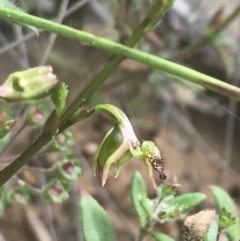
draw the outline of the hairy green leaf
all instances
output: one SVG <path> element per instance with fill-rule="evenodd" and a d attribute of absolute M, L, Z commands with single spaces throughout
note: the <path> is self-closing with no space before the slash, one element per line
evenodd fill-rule
<path fill-rule="evenodd" d="M 219 212 L 221 212 L 222 208 L 224 208 L 228 211 L 232 213 L 232 216 L 236 218 L 236 223 L 228 229 L 227 229 L 226 233 L 230 241 L 239 241 L 240 239 L 240 220 L 236 215 L 236 207 L 233 200 L 232 199 L 226 191 L 219 187 L 215 186 L 211 186 L 211 189 L 213 193 Z"/>
<path fill-rule="evenodd" d="M 217 240 L 218 230 L 218 219 L 217 214 L 216 216 L 209 228 L 207 232 L 203 237 L 203 241 L 213 241 Z"/>
<path fill-rule="evenodd" d="M 150 209 L 150 202 L 148 201 L 146 187 L 145 183 L 140 173 L 136 171 L 132 179 L 131 188 L 131 196 L 135 211 L 136 211 L 139 218 L 140 224 L 143 226 L 146 222 L 149 217 L 151 212 Z"/>
<path fill-rule="evenodd" d="M 115 239 L 115 235 L 113 229 L 112 224 L 108 216 L 101 206 L 99 205 L 97 201 L 90 196 L 85 196 L 81 198 L 80 203 L 80 212 L 82 215 L 82 230 L 84 241 L 114 241 Z"/>
<path fill-rule="evenodd" d="M 199 193 L 195 192 L 197 193 L 189 193 L 181 195 L 171 200 L 168 205 L 170 206 L 168 207 L 174 206 L 177 208 L 178 208 L 180 214 L 186 213 L 187 212 L 194 208 L 197 205 L 206 198 L 206 195 L 202 194 L 204 193 Z"/>

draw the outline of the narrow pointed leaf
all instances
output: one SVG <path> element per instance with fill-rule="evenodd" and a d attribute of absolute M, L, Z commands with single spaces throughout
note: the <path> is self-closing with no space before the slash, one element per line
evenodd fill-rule
<path fill-rule="evenodd" d="M 202 194 L 204 193 L 199 193 L 195 192 L 197 193 L 190 193 L 181 195 L 171 200 L 168 205 L 170 206 L 174 206 L 179 209 L 180 213 L 181 214 L 185 213 L 191 210 L 192 209 L 202 201 L 206 198 L 206 195 Z"/>
<path fill-rule="evenodd" d="M 146 222 L 150 215 L 149 214 L 150 211 L 149 202 L 146 200 L 143 199 L 148 199 L 147 196 L 146 186 L 144 181 L 140 173 L 138 172 L 136 172 L 133 177 L 131 185 L 131 194 L 132 200 L 134 207 L 135 211 L 136 211 L 139 218 L 140 224 L 143 226 Z"/>
<path fill-rule="evenodd" d="M 207 232 L 203 237 L 203 241 L 210 241 L 217 240 L 218 230 L 218 219 L 217 215 L 215 219 L 214 219 Z"/>
<path fill-rule="evenodd" d="M 233 217 L 236 217 L 236 223 L 228 229 L 227 229 L 226 233 L 230 241 L 239 241 L 240 239 L 240 221 L 239 217 L 236 216 L 236 207 L 233 200 L 232 199 L 226 191 L 219 187 L 215 186 L 211 186 L 211 189 L 213 193 L 219 212 L 225 207 L 226 210 L 231 212 Z"/>

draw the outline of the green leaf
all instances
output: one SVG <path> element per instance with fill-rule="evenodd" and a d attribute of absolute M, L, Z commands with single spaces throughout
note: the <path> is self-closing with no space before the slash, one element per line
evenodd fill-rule
<path fill-rule="evenodd" d="M 217 240 L 218 230 L 218 218 L 216 214 L 216 218 L 213 221 L 208 230 L 206 234 L 204 234 L 203 239 L 203 241 L 213 241 Z"/>
<path fill-rule="evenodd" d="M 147 217 L 150 217 L 148 218 L 152 217 L 152 211 L 151 206 L 152 208 L 152 203 L 150 199 L 148 198 L 143 198 L 140 200 L 140 204 L 145 211 L 147 215 Z"/>
<path fill-rule="evenodd" d="M 171 200 L 168 205 L 169 205 L 169 207 L 174 206 L 178 209 L 180 213 L 178 214 L 183 214 L 191 210 L 192 209 L 202 201 L 206 198 L 206 195 L 202 193 L 197 193 L 197 192 L 195 193 L 190 193 L 181 195 Z"/>
<path fill-rule="evenodd" d="M 101 206 L 99 205 L 97 201 L 90 196 L 85 196 L 81 198 L 80 203 L 80 212 L 82 216 L 81 218 L 82 222 L 82 230 L 84 241 L 114 241 L 115 239 L 115 235 L 113 229 L 112 224 L 108 216 Z"/>
<path fill-rule="evenodd" d="M 237 210 L 233 200 L 232 199 L 226 191 L 219 187 L 215 186 L 211 186 L 211 189 L 213 193 L 217 207 L 219 212 L 221 212 L 222 208 L 224 208 L 228 211 L 232 213 L 232 216 L 236 218 L 236 223 L 228 229 L 227 229 L 226 233 L 230 241 L 239 241 L 240 237 L 240 220 L 236 215 L 236 210 Z"/>
<path fill-rule="evenodd" d="M 156 232 L 152 232 L 148 234 L 150 235 L 157 241 L 174 241 L 174 239 L 173 239 L 167 235 L 162 233 Z"/>
<path fill-rule="evenodd" d="M 7 191 L 5 187 L 6 186 L 2 186 L 1 188 L 0 186 L 0 217 L 3 215 L 5 208 L 8 202 L 8 196 Z"/>
<path fill-rule="evenodd" d="M 148 201 L 146 187 L 145 183 L 140 173 L 136 171 L 132 179 L 131 186 L 131 196 L 135 211 L 136 211 L 139 218 L 140 224 L 143 226 L 146 222 L 147 220 L 150 216 L 151 211 L 150 202 Z"/>
<path fill-rule="evenodd" d="M 0 6 L 2 7 L 9 8 L 9 9 L 21 12 L 25 12 L 23 10 L 16 6 L 11 2 L 8 0 L 0 0 Z M 9 16 L 9 20 L 8 21 L 25 27 L 33 31 L 37 36 L 39 35 L 38 32 L 37 28 L 33 26 L 26 24 L 22 24 L 24 23 L 13 21 L 10 17 L 12 16 Z"/>
<path fill-rule="evenodd" d="M 18 186 L 14 187 L 14 189 L 10 191 L 9 195 L 9 199 L 12 201 L 18 202 L 18 203 L 22 204 L 26 204 L 30 198 L 31 193 L 31 189 L 29 187 L 23 186 Z"/>
<path fill-rule="evenodd" d="M 59 82 L 51 97 L 53 102 L 54 103 L 57 115 L 59 116 L 61 115 L 64 108 L 65 108 L 67 99 L 68 93 L 69 92 L 68 87 L 65 83 L 61 82 Z"/>

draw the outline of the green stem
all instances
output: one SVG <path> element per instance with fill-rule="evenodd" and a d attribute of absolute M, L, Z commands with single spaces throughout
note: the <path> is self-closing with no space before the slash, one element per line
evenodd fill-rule
<path fill-rule="evenodd" d="M 73 103 L 60 118 L 60 122 L 58 126 L 62 129 L 68 120 L 87 99 L 98 89 L 110 74 L 119 64 L 125 57 L 121 55 L 113 58 L 113 59 L 95 78 L 77 98 Z M 36 142 L 31 145 L 28 149 L 13 162 L 8 166 L 0 172 L 0 187 L 15 174 L 22 166 L 26 164 L 31 157 L 40 150 L 42 146 L 49 142 L 52 139 L 47 139 L 45 135 L 43 135 L 38 138 Z M 39 28 L 44 23 L 49 27 L 48 31 L 52 31 L 58 29 L 59 32 L 54 32 L 60 35 L 67 36 L 74 39 L 83 40 L 85 36 L 89 40 L 95 39 L 97 47 L 98 40 L 102 40 L 103 46 L 107 46 L 109 41 L 94 36 L 56 23 L 29 15 L 25 15 L 31 19 L 32 25 L 40 23 Z M 145 33 L 151 19 L 152 13 L 156 12 L 156 8 L 151 8 L 149 13 L 140 25 L 136 29 L 126 44 L 127 46 L 132 47 L 136 44 Z M 1 12 L 1 6 L 0 8 L 0 16 L 5 17 L 1 13 L 7 13 L 7 18 L 13 20 L 16 22 L 23 22 L 20 17 L 22 13 L 13 11 L 10 15 L 11 10 L 7 9 L 7 11 Z M 25 21 L 26 17 L 22 16 Z M 91 42 L 92 44 L 95 42 Z"/>
<path fill-rule="evenodd" d="M 145 64 L 153 68 L 159 69 L 171 74 L 201 85 L 207 88 L 234 99 L 240 100 L 240 89 L 236 87 L 221 81 L 185 67 L 135 49 L 130 48 L 137 42 L 146 31 L 145 27 L 148 24 L 149 14 L 146 18 L 133 33 L 133 35 L 129 40 L 125 46 L 81 31 L 76 29 L 47 20 L 24 13 L 2 7 L 0 7 L 0 17 L 10 21 L 24 24 L 28 24 L 65 37 L 76 40 L 113 53 L 117 55 L 103 70 L 91 83 L 60 118 L 60 128 L 68 119 L 99 87 L 119 63 L 126 57 Z M 35 154 L 47 143 L 52 139 L 49 137 L 41 136 L 11 164 L 0 172 L 0 187 L 8 180 Z"/>
<path fill-rule="evenodd" d="M 0 17 L 7 20 L 31 25 L 59 35 L 85 43 L 97 48 L 105 50 L 127 58 L 129 58 L 145 64 L 153 68 L 159 69 L 164 71 L 168 73 L 195 83 L 214 91 L 218 93 L 237 100 L 240 101 L 240 89 L 236 87 L 226 83 L 183 66 L 177 64 L 143 52 L 111 41 L 103 38 L 97 37 L 91 34 L 80 31 L 67 26 L 63 25 L 47 20 L 24 13 L 19 12 L 2 7 L 0 7 Z M 102 75 L 101 79 L 108 77 L 108 73 L 112 70 L 114 65 L 120 61 L 115 58 L 104 72 L 101 73 Z M 98 88 L 94 83 L 91 88 L 86 89 L 82 97 L 88 96 Z M 66 114 L 60 119 L 65 121 Z M 81 104 L 84 99 L 79 102 Z"/>
<path fill-rule="evenodd" d="M 13 162 L 10 164 L 0 172 L 0 186 L 4 185 L 16 172 L 28 162 L 31 157 L 35 154 L 47 143 L 51 140 L 51 137 L 47 138 L 40 136 L 36 141 Z"/>
<path fill-rule="evenodd" d="M 121 55 L 116 55 L 108 64 L 92 81 L 82 92 L 76 99 L 73 103 L 63 114 L 60 118 L 61 125 L 65 123 L 69 117 L 73 115 L 76 110 L 84 104 L 88 99 L 103 83 L 116 67 L 123 61 L 125 57 Z M 132 35 L 126 43 L 125 45 L 129 47 L 133 47 L 141 38 L 145 33 L 147 27 L 148 27 L 149 23 L 151 20 L 151 14 L 148 14 L 146 17 L 138 27 L 133 31 Z M 154 12 L 151 8 L 150 13 Z"/>
<path fill-rule="evenodd" d="M 147 235 L 147 233 L 145 229 L 143 228 L 141 228 L 139 234 L 137 241 L 144 241 L 144 240 Z"/>

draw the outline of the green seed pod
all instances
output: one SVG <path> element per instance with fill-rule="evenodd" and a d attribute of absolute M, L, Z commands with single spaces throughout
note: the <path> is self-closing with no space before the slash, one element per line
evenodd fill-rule
<path fill-rule="evenodd" d="M 52 72 L 52 66 L 41 66 L 39 67 L 33 68 L 23 71 L 12 73 L 5 82 L 0 88 L 0 98 L 10 102 L 28 101 L 40 99 L 47 97 L 49 95 L 51 90 L 55 87 L 58 82 L 56 76 Z"/>

